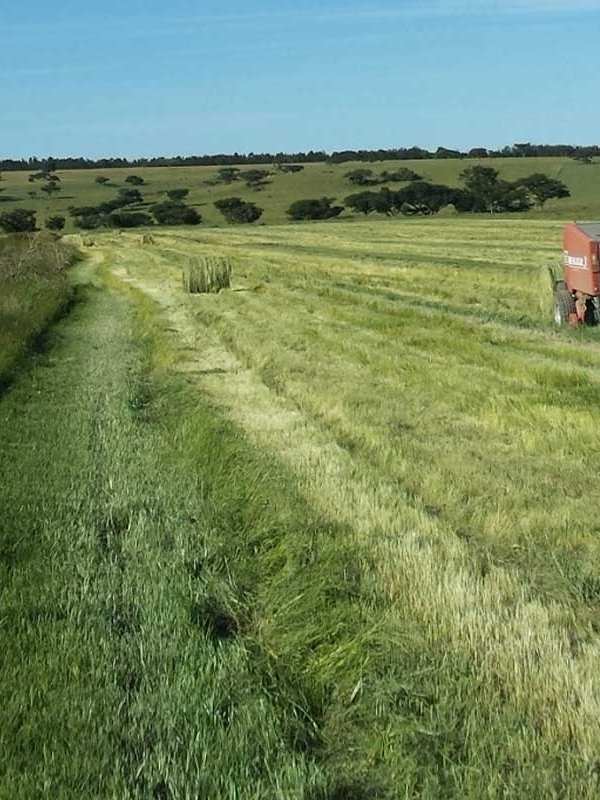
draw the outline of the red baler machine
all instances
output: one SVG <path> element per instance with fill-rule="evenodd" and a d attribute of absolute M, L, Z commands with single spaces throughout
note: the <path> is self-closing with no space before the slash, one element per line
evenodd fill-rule
<path fill-rule="evenodd" d="M 565 227 L 563 245 L 563 280 L 558 281 L 555 286 L 554 320 L 558 325 L 571 324 L 597 324 L 600 320 L 600 223 L 571 223 Z"/>

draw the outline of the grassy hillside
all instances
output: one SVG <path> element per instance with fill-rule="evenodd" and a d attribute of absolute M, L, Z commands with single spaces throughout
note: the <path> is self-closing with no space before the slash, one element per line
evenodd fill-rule
<path fill-rule="evenodd" d="M 141 188 L 147 204 L 162 200 L 167 189 L 183 187 L 190 189 L 189 202 L 197 206 L 207 225 L 223 225 L 223 217 L 212 205 L 215 200 L 234 195 L 253 201 L 265 209 L 262 221 L 268 224 L 287 222 L 285 211 L 294 200 L 309 197 L 331 196 L 340 201 L 357 189 L 343 176 L 351 170 L 360 167 L 372 167 L 376 174 L 402 166 L 412 168 L 428 180 L 459 186 L 459 173 L 470 164 L 483 163 L 497 167 L 503 179 L 512 180 L 536 172 L 542 172 L 565 181 L 573 196 L 565 200 L 549 202 L 544 212 L 534 211 L 531 216 L 570 218 L 595 218 L 600 216 L 600 162 L 585 166 L 570 159 L 545 158 L 539 159 L 434 160 L 430 161 L 362 163 L 306 165 L 303 172 L 295 174 L 273 174 L 270 185 L 261 191 L 249 190 L 243 182 L 227 185 L 209 186 L 204 182 L 214 180 L 218 169 L 211 167 L 167 168 L 58 172 L 62 182 L 62 192 L 49 201 L 40 190 L 41 183 L 27 183 L 28 172 L 4 172 L 4 180 L 0 185 L 0 209 L 19 207 L 34 208 L 38 213 L 38 221 L 43 222 L 49 215 L 62 214 L 68 217 L 68 206 L 94 205 L 115 195 L 118 188 L 125 186 L 124 179 L 132 172 L 146 179 L 148 186 Z M 100 187 L 93 182 L 99 174 L 110 178 L 112 186 Z M 30 190 L 38 193 L 33 199 L 27 195 Z"/>

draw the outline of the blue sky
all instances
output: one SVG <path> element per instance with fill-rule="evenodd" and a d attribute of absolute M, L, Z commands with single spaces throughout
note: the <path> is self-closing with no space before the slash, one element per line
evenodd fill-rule
<path fill-rule="evenodd" d="M 600 142 L 600 110 L 597 63 L 600 46 L 600 0 L 382 0 L 370 3 L 304 0 L 205 2 L 186 0 L 104 0 L 98 3 L 0 0 L 0 158 L 36 155 L 139 156 L 231 152 L 391 147 L 399 146 L 496 147 L 518 141 L 588 143 Z"/>

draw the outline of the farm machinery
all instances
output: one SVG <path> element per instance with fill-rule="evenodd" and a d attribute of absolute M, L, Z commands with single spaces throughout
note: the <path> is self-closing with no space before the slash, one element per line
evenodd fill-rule
<path fill-rule="evenodd" d="M 586 324 L 595 325 L 600 323 L 600 223 L 571 223 L 565 227 L 563 243 L 563 276 L 554 282 L 554 319 L 557 325 L 574 324 Z"/>

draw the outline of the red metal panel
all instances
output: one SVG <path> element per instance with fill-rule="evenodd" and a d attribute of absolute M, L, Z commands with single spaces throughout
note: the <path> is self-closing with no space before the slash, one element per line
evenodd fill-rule
<path fill-rule="evenodd" d="M 589 236 L 574 223 L 565 226 L 563 245 L 564 272 L 566 284 L 569 290 L 582 292 L 586 294 L 595 296 L 600 295 L 600 271 L 599 248 L 598 242 Z"/>

